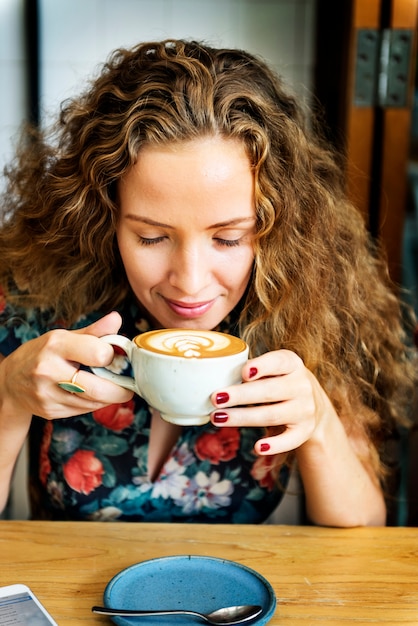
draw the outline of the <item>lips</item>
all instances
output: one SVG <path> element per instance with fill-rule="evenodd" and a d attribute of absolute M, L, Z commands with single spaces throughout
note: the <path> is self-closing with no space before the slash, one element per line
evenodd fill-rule
<path fill-rule="evenodd" d="M 206 314 L 212 307 L 215 301 L 215 299 L 203 302 L 198 302 L 192 303 L 177 301 L 172 300 L 164 298 L 165 301 L 169 308 L 177 315 L 183 318 L 194 319 L 202 316 Z"/>

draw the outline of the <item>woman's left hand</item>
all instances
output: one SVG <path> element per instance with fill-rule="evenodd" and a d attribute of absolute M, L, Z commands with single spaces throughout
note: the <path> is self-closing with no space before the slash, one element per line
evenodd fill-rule
<path fill-rule="evenodd" d="M 218 426 L 253 427 L 268 427 L 266 436 L 255 443 L 255 452 L 260 455 L 281 455 L 294 450 L 304 489 L 307 515 L 313 523 L 322 525 L 345 526 L 381 525 L 385 523 L 386 513 L 384 497 L 372 463 L 368 442 L 364 434 L 352 425 L 349 437 L 329 398 L 317 379 L 296 354 L 285 349 L 268 353 L 247 362 L 243 369 L 243 384 L 216 391 L 211 398 L 216 409 L 211 415 L 212 422 Z"/>
<path fill-rule="evenodd" d="M 243 370 L 243 384 L 232 386 L 214 393 L 211 399 L 216 408 L 211 417 L 212 422 L 217 426 L 256 427 L 269 427 L 276 430 L 279 434 L 263 438 L 256 443 L 255 448 L 258 454 L 272 454 L 285 453 L 298 448 L 318 434 L 325 419 L 332 413 L 336 416 L 335 411 L 328 397 L 316 378 L 305 366 L 302 360 L 293 352 L 286 350 L 279 350 L 264 354 L 247 362 Z"/>

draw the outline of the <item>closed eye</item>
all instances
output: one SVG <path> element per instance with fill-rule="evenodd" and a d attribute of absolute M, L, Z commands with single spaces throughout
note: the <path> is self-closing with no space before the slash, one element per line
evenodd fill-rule
<path fill-rule="evenodd" d="M 239 239 L 231 240 L 219 238 L 214 238 L 214 239 L 220 246 L 231 247 L 239 246 L 241 242 L 241 240 Z"/>
<path fill-rule="evenodd" d="M 140 244 L 144 246 L 148 246 L 155 245 L 162 242 L 165 238 L 165 236 L 161 236 L 150 238 L 139 236 L 138 239 Z"/>

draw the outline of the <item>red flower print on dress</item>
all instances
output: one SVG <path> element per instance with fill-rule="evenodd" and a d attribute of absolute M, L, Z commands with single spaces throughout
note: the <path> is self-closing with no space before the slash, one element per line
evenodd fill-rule
<path fill-rule="evenodd" d="M 200 460 L 207 460 L 216 465 L 222 462 L 230 461 L 235 457 L 240 445 L 240 434 L 238 428 L 221 428 L 215 432 L 203 434 L 197 441 L 195 450 L 196 454 Z"/>
<path fill-rule="evenodd" d="M 258 457 L 254 463 L 251 470 L 251 476 L 259 483 L 261 487 L 265 488 L 271 491 L 276 485 L 278 469 L 273 456 L 265 456 L 261 457 Z"/>
<path fill-rule="evenodd" d="M 63 467 L 63 471 L 64 477 L 69 486 L 75 491 L 87 495 L 102 484 L 102 477 L 104 473 L 104 469 L 102 463 L 95 455 L 94 451 L 88 450 L 78 450 Z"/>
<path fill-rule="evenodd" d="M 47 479 L 51 471 L 51 465 L 48 453 L 49 453 L 50 446 L 52 437 L 53 427 L 52 422 L 48 421 L 45 425 L 43 432 L 43 437 L 40 449 L 39 466 L 39 478 L 44 487 L 47 483 Z"/>
<path fill-rule="evenodd" d="M 128 401 L 128 402 L 120 404 L 113 404 L 93 412 L 93 417 L 95 421 L 106 428 L 115 431 L 120 431 L 132 425 L 135 416 L 134 413 L 134 404 L 133 400 Z"/>

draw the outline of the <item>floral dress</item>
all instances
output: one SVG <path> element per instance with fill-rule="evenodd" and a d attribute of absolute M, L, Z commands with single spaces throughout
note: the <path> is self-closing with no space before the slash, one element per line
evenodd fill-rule
<path fill-rule="evenodd" d="M 203 426 L 184 427 L 155 480 L 148 479 L 147 465 L 151 418 L 151 410 L 143 399 L 136 395 L 130 402 L 106 407 L 88 414 L 50 421 L 34 416 L 29 435 L 29 492 L 33 519 L 62 519 L 119 521 L 234 523 L 258 523 L 264 521 L 280 502 L 289 477 L 289 468 L 284 465 L 279 469 L 273 468 L 273 457 L 257 457 L 252 448 L 263 433 L 261 428 L 216 428 L 210 423 Z M 18 309 L 7 303 L 0 291 L 0 353 L 7 356 L 21 344 L 59 325 L 50 321 L 48 314 L 34 309 L 28 310 Z M 123 321 L 120 333 L 131 338 L 149 328 L 148 322 L 135 304 L 131 302 L 120 311 Z M 102 316 L 103 312 L 82 317 L 72 328 L 86 326 Z M 120 372 L 129 373 L 129 364 L 121 354 L 113 364 Z M 217 329 L 234 333 L 234 325 L 228 318 Z"/>

